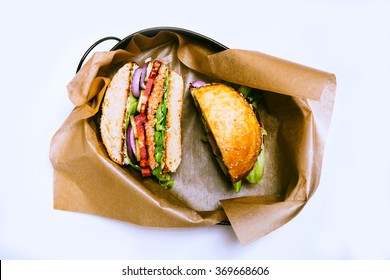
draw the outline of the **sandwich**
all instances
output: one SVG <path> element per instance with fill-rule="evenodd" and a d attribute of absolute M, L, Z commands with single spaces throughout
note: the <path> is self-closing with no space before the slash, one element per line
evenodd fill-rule
<path fill-rule="evenodd" d="M 141 68 L 134 62 L 129 62 L 123 65 L 114 75 L 107 89 L 102 103 L 100 123 L 100 130 L 103 143 L 111 160 L 120 165 L 129 166 L 141 172 L 143 177 L 154 176 L 164 188 L 170 188 L 173 184 L 172 173 L 176 172 L 181 160 L 181 119 L 184 88 L 182 76 L 170 69 L 167 64 L 159 60 L 152 61 L 148 58 Z"/>
<path fill-rule="evenodd" d="M 253 183 L 260 183 L 264 173 L 265 156 L 264 143 L 264 136 L 266 133 L 258 113 L 253 106 L 257 106 L 258 99 L 256 95 L 252 93 L 250 88 L 241 86 L 237 90 L 231 86 L 219 83 L 207 84 L 202 81 L 197 81 L 190 84 L 190 91 L 196 106 L 200 113 L 207 140 L 212 147 L 213 153 L 221 168 L 233 185 L 237 193 L 241 188 L 243 180 Z"/>

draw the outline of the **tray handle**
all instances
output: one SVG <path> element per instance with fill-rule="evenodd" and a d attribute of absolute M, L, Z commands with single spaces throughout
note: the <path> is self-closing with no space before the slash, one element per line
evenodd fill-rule
<path fill-rule="evenodd" d="M 89 54 L 96 46 L 105 41 L 110 40 L 115 40 L 119 42 L 121 41 L 121 39 L 114 36 L 107 36 L 97 41 L 88 48 L 88 49 L 81 58 L 76 70 L 76 73 L 80 70 L 86 58 Z"/>

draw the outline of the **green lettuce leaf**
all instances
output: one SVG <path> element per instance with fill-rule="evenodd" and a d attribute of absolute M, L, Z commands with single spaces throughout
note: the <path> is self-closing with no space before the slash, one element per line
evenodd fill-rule
<path fill-rule="evenodd" d="M 155 130 L 154 135 L 155 145 L 155 157 L 158 164 L 156 168 L 152 170 L 152 174 L 158 179 L 160 185 L 165 188 L 169 188 L 173 186 L 173 180 L 171 179 L 169 174 L 163 174 L 162 171 L 164 162 L 163 158 L 164 146 L 164 142 L 166 127 L 166 117 L 168 109 L 166 105 L 168 96 L 168 85 L 169 77 L 167 76 L 164 86 L 164 92 L 163 99 L 158 108 L 155 116 L 156 120 Z"/>
<path fill-rule="evenodd" d="M 135 114 L 137 109 L 138 101 L 138 99 L 133 96 L 132 92 L 131 91 L 127 100 L 126 107 L 126 112 L 125 123 L 126 131 L 127 131 L 130 121 L 130 116 Z M 126 135 L 127 133 L 125 131 L 124 138 L 125 136 L 124 147 L 124 152 L 125 162 L 130 162 L 130 165 L 136 169 L 139 170 L 141 170 L 139 166 L 132 163 L 128 155 L 126 139 Z"/>
<path fill-rule="evenodd" d="M 237 193 L 240 192 L 242 184 L 242 180 L 239 181 L 235 183 L 233 183 L 233 186 Z"/>
<path fill-rule="evenodd" d="M 246 180 L 251 183 L 261 183 L 264 174 L 265 160 L 265 153 L 264 148 L 263 148 L 258 157 L 251 172 L 247 175 Z"/>

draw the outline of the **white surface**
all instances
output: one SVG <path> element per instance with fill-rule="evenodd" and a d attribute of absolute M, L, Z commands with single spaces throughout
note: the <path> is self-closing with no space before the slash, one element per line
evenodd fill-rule
<path fill-rule="evenodd" d="M 1 126 L 0 209 L 0 259 L 265 259 L 390 259 L 390 112 L 390 22 L 388 1 L 197 1 L 193 4 L 183 1 L 139 1 L 136 5 L 126 1 L 37 1 L 8 2 L 1 12 L 1 97 L 0 122 Z M 157 26 L 178 26 L 204 34 L 230 47 L 256 50 L 337 74 L 338 85 L 335 107 L 324 159 L 321 183 L 317 192 L 298 216 L 280 229 L 245 247 L 240 245 L 230 227 L 217 226 L 193 229 L 164 229 L 146 228 L 93 216 L 52 210 L 52 168 L 48 156 L 50 139 L 74 107 L 67 97 L 66 88 L 84 51 L 99 38 L 110 35 L 124 37 L 138 30 Z M 102 45 L 101 49 L 108 50 L 115 42 Z"/>

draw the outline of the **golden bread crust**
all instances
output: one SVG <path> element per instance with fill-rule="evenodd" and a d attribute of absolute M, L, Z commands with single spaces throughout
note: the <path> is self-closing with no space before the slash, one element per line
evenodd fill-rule
<path fill-rule="evenodd" d="M 191 92 L 197 104 L 208 127 L 215 139 L 224 163 L 227 168 L 232 182 L 236 182 L 246 177 L 253 167 L 261 150 L 262 136 L 259 122 L 251 106 L 240 93 L 228 86 L 221 84 L 213 84 L 197 88 L 193 88 Z"/>

